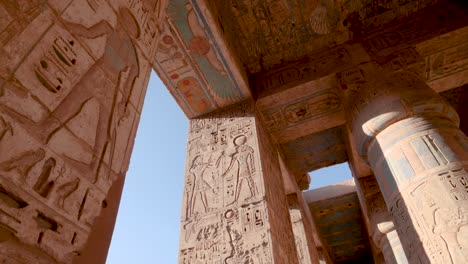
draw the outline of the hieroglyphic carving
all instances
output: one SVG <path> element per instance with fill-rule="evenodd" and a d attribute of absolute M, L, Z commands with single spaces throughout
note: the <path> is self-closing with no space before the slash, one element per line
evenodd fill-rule
<path fill-rule="evenodd" d="M 341 101 L 338 95 L 333 91 L 323 91 L 308 96 L 281 106 L 262 111 L 262 116 L 266 126 L 269 131 L 277 131 L 285 128 L 292 127 L 303 122 L 319 118 L 340 110 Z"/>
<path fill-rule="evenodd" d="M 24 85 L 39 97 L 53 112 L 53 116 L 41 121 L 38 126 L 45 126 L 44 130 L 39 133 L 44 141 L 49 142 L 52 148 L 78 162 L 89 164 L 98 169 L 102 166 L 102 162 L 107 162 L 114 170 L 113 162 L 118 163 L 113 159 L 117 140 L 119 136 L 118 130 L 125 126 L 128 119 L 132 130 L 134 116 L 129 113 L 134 111 L 129 103 L 134 87 L 135 80 L 140 73 L 136 49 L 131 38 L 135 38 L 138 33 L 137 26 L 126 19 L 132 15 L 128 9 L 119 9 L 118 22 L 126 26 L 113 28 L 104 20 L 99 22 L 89 28 L 67 22 L 66 26 L 74 33 L 80 36 L 88 38 L 107 37 L 104 52 L 95 65 L 90 65 L 90 57 L 75 38 L 67 37 L 67 45 L 72 45 L 74 49 L 65 45 L 66 47 L 52 45 L 53 52 L 48 53 L 53 55 L 54 60 L 71 67 L 77 67 L 73 76 L 63 76 L 54 80 L 70 83 L 52 91 L 46 89 L 38 92 L 35 87 L 40 86 L 41 82 L 36 86 L 27 79 L 23 80 Z M 61 39 L 54 36 L 59 33 L 67 35 L 64 30 L 56 26 L 43 39 Z M 101 68 L 114 83 L 110 83 L 103 75 L 99 76 L 98 72 L 102 73 Z M 92 89 L 95 82 L 102 82 L 102 89 Z M 18 73 L 21 82 L 23 76 L 28 76 L 28 71 Z M 56 118 L 65 123 L 65 127 L 56 123 Z M 79 85 L 81 89 L 70 90 L 73 85 Z M 29 62 L 25 62 L 21 68 L 28 69 Z M 36 48 L 39 59 L 41 56 L 40 48 Z M 41 61 L 40 65 L 49 67 L 50 62 L 45 64 Z M 82 130 L 84 123 L 91 126 Z M 63 144 L 64 138 L 67 138 L 68 145 Z M 125 45 L 128 49 L 123 49 L 118 45 Z M 89 144 L 83 147 L 81 140 Z M 67 52 L 57 53 L 61 48 Z M 90 94 L 85 93 L 85 89 L 90 89 Z M 122 63 L 111 63 L 117 59 Z M 93 156 L 98 156 L 98 161 L 94 160 Z M 47 46 L 47 41 L 43 41 L 43 45 Z M 66 57 L 68 53 L 76 55 Z M 95 70 L 87 71 L 90 67 Z"/>
<path fill-rule="evenodd" d="M 187 162 L 182 217 L 179 263 L 204 263 L 208 264 L 229 263 L 241 263 L 264 264 L 272 263 L 273 258 L 271 250 L 268 215 L 262 182 L 258 149 L 255 137 L 256 133 L 255 120 L 252 114 L 252 107 L 251 103 L 246 103 L 219 114 L 214 114 L 205 118 L 190 120 L 190 127 L 189 142 L 187 148 Z"/>
<path fill-rule="evenodd" d="M 26 177 L 33 166 L 40 161 L 45 157 L 45 153 L 43 149 L 40 149 L 36 151 L 27 151 L 22 153 L 18 156 L 5 161 L 0 164 L 0 170 L 7 171 L 15 170 L 19 172 L 20 176 Z"/>
<path fill-rule="evenodd" d="M 363 84 L 367 82 L 366 77 L 364 72 L 361 68 L 355 67 L 353 67 L 353 68 L 345 70 L 345 71 L 337 73 L 336 77 L 342 89 L 344 90 L 348 89 L 348 85 L 350 85 Z"/>
<path fill-rule="evenodd" d="M 15 74 L 16 78 L 34 95 L 38 97 L 45 105 L 49 110 L 53 111 L 70 92 L 91 66 L 92 62 L 91 58 L 77 40 L 61 27 L 56 25 L 50 29 L 22 64 Z"/>
<path fill-rule="evenodd" d="M 266 264 L 272 263 L 270 242 L 267 233 L 268 224 L 267 222 L 264 202 L 250 204 L 238 209 L 230 209 L 216 213 L 209 213 L 204 216 L 198 216 L 195 220 L 184 223 L 179 258 L 179 264 L 192 263 L 204 263 L 209 264 L 228 263 L 232 264 L 239 263 Z"/>
<path fill-rule="evenodd" d="M 285 61 L 295 60 L 329 45 L 332 41 L 335 45 L 345 42 L 349 37 L 344 33 L 348 29 L 339 22 L 344 13 L 339 13 L 340 8 L 345 8 L 341 4 L 325 2 L 279 1 L 272 3 L 265 1 L 250 2 L 242 1 L 235 1 L 227 5 L 223 5 L 215 1 L 210 1 L 214 14 L 218 17 L 218 22 L 225 32 L 233 47 L 240 56 L 242 63 L 247 66 L 248 71 L 254 73 L 268 69 Z"/>
<path fill-rule="evenodd" d="M 261 192 L 258 187 L 258 179 L 256 154 L 250 143 L 249 137 L 253 134 L 252 120 L 247 118 L 239 122 L 235 122 L 228 125 L 213 119 L 212 122 L 208 119 L 191 121 L 191 126 L 195 139 L 189 140 L 188 151 L 189 157 L 193 157 L 188 166 L 184 199 L 186 206 L 185 214 L 187 219 L 197 213 L 206 213 L 224 206 L 241 204 L 247 201 L 254 201 Z M 205 133 L 201 133 L 204 129 Z"/>
<path fill-rule="evenodd" d="M 58 180 L 41 181 L 42 186 L 25 184 L 25 190 L 22 190 L 10 182 L 4 176 L 0 174 L 0 180 L 1 184 L 0 193 L 0 225 L 5 225 L 13 231 L 13 236 L 12 240 L 19 239 L 28 243 L 35 243 L 40 248 L 55 258 L 68 263 L 75 254 L 82 246 L 89 231 L 84 231 L 81 227 L 72 225 L 69 218 L 68 220 L 66 215 L 62 216 L 46 205 L 37 202 L 38 197 L 49 198 L 55 196 L 54 187 L 53 183 Z M 49 179 L 55 177 L 51 175 L 53 171 L 51 159 L 48 159 L 37 166 L 43 173 L 39 176 L 38 180 L 45 180 L 44 175 L 49 175 Z M 84 239 L 82 241 L 76 241 L 77 234 Z M 60 253 L 53 253 L 50 251 L 53 247 Z M 30 178 L 34 178 L 32 173 L 36 171 L 31 169 Z M 29 194 L 24 192 L 30 188 Z M 38 190 L 37 194 L 31 190 Z M 75 239 L 70 243 L 74 235 Z M 4 214 L 7 218 L 3 217 Z"/>
<path fill-rule="evenodd" d="M 157 22 L 160 18 L 158 17 L 160 14 L 154 12 L 153 8 L 148 5 L 145 1 L 137 0 L 120 0 L 110 2 L 116 13 L 120 13 L 123 10 L 129 10 L 123 21 L 121 21 L 124 26 L 129 25 L 132 27 L 126 29 L 130 35 L 136 33 L 133 38 L 134 42 L 146 57 L 150 60 L 153 56 L 156 48 L 156 42 L 159 36 L 159 32 Z M 96 3 L 96 0 L 91 1 Z M 156 1 L 161 3 L 161 0 Z"/>
<path fill-rule="evenodd" d="M 297 252 L 299 261 L 300 264 L 311 264 L 311 259 L 309 254 L 309 250 L 307 244 L 307 237 L 306 239 L 304 224 L 302 219 L 302 215 L 300 209 L 296 208 L 298 206 L 290 206 L 289 211 L 292 224 L 296 247 Z"/>
<path fill-rule="evenodd" d="M 149 72 L 149 63 L 143 56 L 149 56 L 158 34 L 150 17 L 152 9 L 143 14 L 137 5 L 143 2 L 127 3 L 130 7 L 126 8 L 119 3 L 114 13 L 108 1 L 99 0 L 51 1 L 4 1 L 0 3 L 0 14 L 9 14 L 0 18 L 0 49 L 10 53 L 0 63 L 0 230 L 2 238 L 0 262 L 13 255 L 3 249 L 17 241 L 21 246 L 14 246 L 17 255 L 37 255 L 37 260 L 42 259 L 41 254 L 50 256 L 51 260 L 45 263 L 72 263 L 81 253 L 91 232 L 95 218 L 107 207 L 106 194 L 115 179 L 125 173 L 138 118 L 137 109 L 141 109 L 141 97 Z M 139 71 L 142 64 L 145 72 Z"/>
<path fill-rule="evenodd" d="M 391 71 L 394 71 L 406 68 L 416 64 L 423 64 L 424 60 L 421 55 L 419 55 L 417 51 L 413 48 L 408 48 L 396 51 L 386 56 L 378 57 L 374 60 L 382 67 Z"/>
<path fill-rule="evenodd" d="M 362 177 L 356 180 L 357 186 L 357 190 L 364 216 L 367 218 L 368 226 L 368 232 L 372 238 L 376 247 L 377 255 L 381 255 L 387 262 L 406 264 L 408 263 L 399 238 L 398 234 L 396 234 L 394 222 L 388 210 L 383 196 L 379 189 L 378 183 L 374 176 L 371 175 L 366 177 Z"/>
<path fill-rule="evenodd" d="M 392 215 L 394 216 L 398 229 L 403 231 L 406 230 L 405 236 L 409 236 L 413 242 L 405 241 L 406 239 L 402 241 L 408 256 L 408 261 L 415 261 L 421 252 L 412 251 L 412 244 L 416 240 L 421 240 L 426 250 L 426 253 L 430 259 L 436 263 L 463 263 L 467 261 L 466 249 L 468 245 L 465 239 L 463 239 L 468 222 L 466 208 L 463 204 L 463 196 L 466 192 L 466 184 L 462 185 L 467 174 L 463 169 L 460 168 L 440 173 L 436 175 L 432 175 L 427 179 L 420 180 L 414 183 L 410 188 L 409 197 L 412 198 L 412 202 L 405 198 L 407 205 L 403 205 L 403 201 L 398 198 L 391 208 Z M 435 195 L 436 191 L 445 190 L 448 195 Z M 422 238 L 420 234 L 424 234 Z M 410 247 L 408 251 L 406 247 Z"/>
<path fill-rule="evenodd" d="M 352 65 L 353 61 L 352 61 L 350 52 L 347 50 L 351 47 L 344 46 L 340 46 L 332 49 L 329 49 L 324 52 L 313 54 L 305 61 L 299 63 L 294 67 L 288 67 L 274 71 L 270 73 L 257 76 L 256 78 L 257 88 L 259 93 L 266 92 L 270 92 L 281 87 L 287 87 L 304 81 L 317 79 L 331 73 L 344 70 Z"/>
<path fill-rule="evenodd" d="M 429 55 L 425 59 L 425 78 L 429 81 L 438 79 L 461 71 L 468 69 L 468 43 L 461 43 L 461 44 L 451 47 L 442 51 L 438 53 Z"/>
<path fill-rule="evenodd" d="M 467 210 L 467 204 L 458 193 L 466 192 L 464 185 L 459 185 L 458 175 L 466 174 L 466 153 L 460 148 L 464 137 L 453 137 L 463 133 L 457 128 L 459 119 L 452 109 L 428 86 L 415 74 L 399 72 L 384 81 L 381 86 L 374 85 L 364 86 L 348 94 L 359 94 L 351 100 L 351 120 L 354 124 L 352 133 L 355 141 L 371 166 L 381 188 L 383 196 L 391 212 L 409 263 L 464 263 L 458 252 L 449 250 L 444 239 L 445 232 L 456 238 L 462 237 L 467 224 L 462 216 Z M 450 230 L 446 230 L 445 219 L 441 217 L 441 213 L 455 219 L 450 224 Z M 466 248 L 466 242 L 452 240 L 450 245 L 462 249 Z M 444 214 L 444 210 L 449 210 Z"/>
<path fill-rule="evenodd" d="M 80 178 L 76 178 L 76 179 L 66 183 L 57 188 L 57 191 L 58 197 L 56 201 L 57 205 L 61 208 L 64 209 L 65 204 L 65 200 L 74 192 L 78 189 L 80 181 Z"/>
<path fill-rule="evenodd" d="M 397 225 L 398 232 L 405 232 L 405 237 L 401 239 L 410 263 L 424 255 L 435 263 L 463 263 L 468 260 L 465 252 L 468 244 L 463 238 L 465 230 L 468 225 L 466 201 L 467 197 L 466 170 L 462 167 L 451 165 L 458 160 L 454 149 L 449 148 L 450 144 L 443 134 L 432 133 L 420 136 L 408 141 L 407 146 L 403 148 L 413 150 L 416 155 L 410 159 L 406 157 L 402 166 L 404 171 L 404 164 L 420 171 L 437 169 L 436 171 L 423 177 L 413 171 L 411 175 L 401 174 L 401 168 L 396 169 L 396 162 L 401 165 L 402 155 L 401 150 L 395 149 L 386 156 L 392 168 L 393 174 L 402 190 L 401 198 L 393 198 L 391 210 Z"/>
<path fill-rule="evenodd" d="M 39 177 L 33 187 L 34 191 L 35 191 L 43 197 L 46 198 L 49 194 L 55 183 L 54 181 L 50 180 L 50 177 L 53 169 L 55 169 L 56 164 L 56 160 L 53 158 L 48 158 L 43 165 L 41 173 Z"/>

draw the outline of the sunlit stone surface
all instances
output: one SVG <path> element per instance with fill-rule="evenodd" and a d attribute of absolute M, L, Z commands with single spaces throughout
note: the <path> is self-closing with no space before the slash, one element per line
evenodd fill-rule
<path fill-rule="evenodd" d="M 106 258 L 151 69 L 156 71 L 190 121 L 185 175 L 171 175 L 185 178 L 182 212 L 179 264 L 350 263 L 468 263 L 467 109 L 468 59 L 468 6 L 462 1 L 391 1 L 369 0 L 324 1 L 276 0 L 270 1 L 158 0 L 0 0 L 0 261 L 8 263 L 104 263 Z M 355 181 L 303 193 L 311 182 L 308 172 L 348 161 Z"/>

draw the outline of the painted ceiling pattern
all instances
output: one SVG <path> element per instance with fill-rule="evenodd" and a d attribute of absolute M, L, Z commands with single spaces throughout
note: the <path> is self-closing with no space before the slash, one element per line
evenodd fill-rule
<path fill-rule="evenodd" d="M 353 0 L 337 1 L 315 0 L 234 0 L 227 2 L 223 1 L 209 0 L 207 4 L 211 5 L 211 10 L 217 18 L 218 23 L 226 38 L 248 73 L 256 73 L 268 70 L 275 66 L 304 57 L 316 51 L 337 45 L 353 39 L 353 32 L 361 30 L 369 31 L 382 26 L 398 17 L 406 16 L 431 4 L 436 1 L 383 0 Z"/>

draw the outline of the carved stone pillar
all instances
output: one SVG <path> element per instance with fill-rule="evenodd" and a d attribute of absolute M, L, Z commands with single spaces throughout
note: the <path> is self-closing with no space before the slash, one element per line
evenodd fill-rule
<path fill-rule="evenodd" d="M 413 73 L 400 72 L 387 77 L 375 74 L 380 80 L 366 82 L 356 81 L 355 86 L 349 86 L 345 93 L 345 99 L 352 135 L 360 155 L 367 159 L 376 177 L 386 203 L 393 217 L 409 263 L 468 263 L 468 243 L 467 239 L 468 219 L 468 173 L 468 142 L 466 137 L 458 128 L 458 116 L 445 101 Z"/>
<path fill-rule="evenodd" d="M 313 231 L 306 221 L 308 216 L 311 217 L 311 214 L 307 215 L 305 210 L 308 210 L 308 207 L 304 208 L 305 200 L 302 204 L 299 200 L 304 198 L 297 196 L 302 196 L 302 192 L 298 194 L 295 193 L 287 195 L 289 207 L 289 212 L 292 224 L 293 231 L 295 239 L 296 249 L 298 254 L 299 264 L 311 264 L 318 261 L 317 251 L 316 250 L 315 243 L 313 240 L 312 233 Z"/>
<path fill-rule="evenodd" d="M 187 151 L 185 183 L 182 211 L 179 263 L 214 263 L 298 263 L 295 241 L 289 216 L 288 206 L 278 159 L 277 152 L 269 142 L 268 138 L 255 115 L 252 104 L 248 102 L 210 116 L 191 120 Z"/>
<path fill-rule="evenodd" d="M 407 264 L 408 262 L 397 233 L 391 216 L 387 208 L 383 197 L 380 191 L 376 180 L 374 176 L 365 177 L 354 179 L 357 183 L 356 188 L 363 212 L 368 224 L 369 233 L 374 243 L 378 249 L 377 256 L 381 254 L 383 259 L 381 263 L 392 264 L 396 263 L 401 264 Z"/>
<path fill-rule="evenodd" d="M 29 1 L 0 1 L 0 140 L 0 262 L 27 263 L 104 263 L 112 233 L 125 175 L 128 165 L 151 67 L 149 61 L 154 50 L 156 38 L 155 25 L 148 22 L 153 15 L 142 5 L 134 5 L 126 1 L 99 1 L 72 0 L 54 1 L 33 0 Z"/>

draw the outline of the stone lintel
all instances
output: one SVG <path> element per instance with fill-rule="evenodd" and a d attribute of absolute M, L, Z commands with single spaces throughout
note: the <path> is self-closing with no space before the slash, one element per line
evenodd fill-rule
<path fill-rule="evenodd" d="M 357 37 L 351 41 L 309 55 L 295 62 L 286 62 L 271 70 L 254 74 L 251 78 L 255 97 L 261 98 L 270 96 L 278 92 L 319 79 L 328 75 L 338 73 L 362 63 L 374 61 L 381 67 L 396 71 L 406 68 L 415 63 L 421 62 L 430 55 L 435 56 L 452 47 L 456 47 L 463 43 L 452 41 L 445 42 L 439 41 L 438 45 L 433 45 L 432 50 L 428 53 L 419 50 L 418 46 L 431 46 L 433 42 L 441 38 L 449 39 L 446 35 L 459 35 L 462 41 L 466 43 L 466 36 L 463 40 L 464 29 L 468 24 L 468 20 L 465 14 L 466 10 L 451 1 L 441 1 L 391 25 L 381 29 L 370 32 L 362 32 L 366 37 Z"/>
<path fill-rule="evenodd" d="M 304 194 L 305 199 L 308 204 L 318 201 L 330 199 L 351 193 L 356 192 L 355 183 L 353 179 L 349 179 L 338 183 L 319 188 L 311 190 L 305 191 Z"/>
<path fill-rule="evenodd" d="M 307 191 L 304 195 L 312 214 L 321 241 L 324 249 L 328 252 L 333 263 L 344 261 L 354 261 L 363 263 L 372 259 L 368 238 L 365 225 L 356 191 L 354 182 L 352 179 L 332 185 Z"/>

